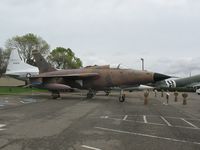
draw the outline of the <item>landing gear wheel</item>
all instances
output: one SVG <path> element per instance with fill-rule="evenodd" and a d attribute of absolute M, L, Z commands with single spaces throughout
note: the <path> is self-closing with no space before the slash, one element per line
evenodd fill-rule
<path fill-rule="evenodd" d="M 55 99 L 59 98 L 60 97 L 60 93 L 56 91 L 57 92 L 52 92 L 52 98 Z"/>
<path fill-rule="evenodd" d="M 92 98 L 96 95 L 96 91 L 91 89 L 90 89 L 87 94 L 87 99 L 91 99 Z"/>
<path fill-rule="evenodd" d="M 105 93 L 105 96 L 109 96 L 110 92 L 111 91 L 105 91 L 106 95 Z"/>
<path fill-rule="evenodd" d="M 87 99 L 90 99 L 94 97 L 94 94 L 90 93 L 87 93 Z"/>
<path fill-rule="evenodd" d="M 125 94 L 122 94 L 119 98 L 119 102 L 124 102 L 125 100 Z"/>

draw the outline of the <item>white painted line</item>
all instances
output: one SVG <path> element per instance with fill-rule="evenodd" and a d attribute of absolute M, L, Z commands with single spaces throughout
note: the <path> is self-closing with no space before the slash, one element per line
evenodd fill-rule
<path fill-rule="evenodd" d="M 118 130 L 106 128 L 100 127 L 93 127 L 100 130 L 101 130 L 114 132 L 126 134 L 130 134 L 133 135 L 146 137 L 159 139 L 171 141 L 175 142 L 188 143 L 193 144 L 200 145 L 200 143 L 198 142 L 193 142 L 184 140 L 180 140 L 166 137 L 163 137 L 152 135 L 140 133 L 131 132 L 127 131 Z"/>
<path fill-rule="evenodd" d="M 169 126 L 173 126 L 162 116 L 160 116 L 163 121 Z"/>
<path fill-rule="evenodd" d="M 175 117 L 169 116 L 165 116 L 165 118 L 180 119 L 184 117 Z M 189 120 L 193 120 L 200 121 L 200 119 L 188 118 L 183 118 Z"/>
<path fill-rule="evenodd" d="M 108 119 L 120 121 L 132 122 L 144 124 L 144 122 L 143 121 L 139 121 L 127 120 L 129 119 L 124 120 L 116 118 L 108 118 Z M 154 123 L 147 122 L 147 124 L 154 125 L 164 126 L 166 124 Z"/>
<path fill-rule="evenodd" d="M 99 117 L 103 119 L 106 117 L 104 116 Z"/>
<path fill-rule="evenodd" d="M 184 119 L 185 118 L 181 118 L 181 120 L 182 120 L 191 126 L 197 129 L 198 129 L 198 127 Z"/>
<path fill-rule="evenodd" d="M 108 117 L 109 116 L 105 116 L 106 120 Z"/>
<path fill-rule="evenodd" d="M 5 126 L 7 125 L 5 124 L 0 124 L 0 128 L 4 127 Z"/>
<path fill-rule="evenodd" d="M 28 101 L 20 101 L 21 103 L 26 104 L 32 103 L 34 102 Z"/>
<path fill-rule="evenodd" d="M 101 150 L 101 149 L 89 146 L 85 145 L 82 145 L 81 147 L 94 150 Z"/>
<path fill-rule="evenodd" d="M 169 116 L 165 116 L 165 118 L 179 119 L 180 119 L 184 117 L 175 117 Z M 200 119 L 196 118 L 185 118 L 183 119 L 189 120 L 193 120 L 200 121 Z M 112 115 L 109 117 L 122 117 L 125 115 Z M 148 118 L 148 116 L 151 117 L 161 117 L 158 115 L 146 115 Z M 137 117 L 142 116 L 144 115 L 135 115 L 127 114 L 127 116 L 139 116 Z M 104 117 L 106 116 L 101 116 L 101 118 Z M 94 117 L 96 117 L 95 115 Z"/>
<path fill-rule="evenodd" d="M 145 115 L 143 115 L 143 117 L 144 123 L 148 123 Z"/>
<path fill-rule="evenodd" d="M 174 126 L 172 127 L 180 128 L 191 129 L 196 130 L 200 130 L 200 128 L 189 127 L 183 126 Z"/>
<path fill-rule="evenodd" d="M 1 128 L 6 126 L 6 124 L 5 124 L 0 124 L 0 131 L 5 130 L 7 129 L 3 129 Z"/>
<path fill-rule="evenodd" d="M 123 121 L 127 122 L 131 122 L 143 124 L 145 123 L 142 121 L 138 121 L 128 120 L 124 120 L 116 118 L 107 118 L 111 120 Z M 183 126 L 171 126 L 171 127 L 175 128 L 179 128 L 190 129 L 194 129 L 192 130 L 196 129 L 194 130 L 200 130 L 200 128 L 196 128 Z M 146 124 L 153 125 L 162 126 L 166 126 L 166 124 L 154 123 L 147 122 Z"/>
<path fill-rule="evenodd" d="M 5 129 L 0 129 L 0 131 L 7 130 Z"/>
<path fill-rule="evenodd" d="M 126 120 L 128 116 L 129 115 L 125 115 L 123 119 L 124 120 Z"/>

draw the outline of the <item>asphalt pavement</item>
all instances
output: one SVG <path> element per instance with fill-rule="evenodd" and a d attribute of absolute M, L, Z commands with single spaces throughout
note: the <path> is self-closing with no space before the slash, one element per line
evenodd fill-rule
<path fill-rule="evenodd" d="M 97 93 L 97 96 L 90 100 L 85 99 L 85 94 L 75 93 L 61 94 L 62 98 L 57 100 L 52 100 L 50 94 L 46 94 L 14 95 L 12 96 L 4 95 L 0 97 L 0 149 L 5 150 L 134 150 L 161 150 L 200 150 L 200 108 L 199 95 L 190 92 L 187 101 L 187 105 L 182 105 L 182 98 L 180 94 L 177 102 L 173 101 L 175 100 L 172 92 L 167 103 L 165 95 L 162 98 L 159 92 L 155 98 L 154 92 L 150 94 L 148 100 L 148 105 L 144 105 L 144 98 L 142 92 L 126 93 L 126 100 L 123 104 L 118 101 L 118 93 L 114 93 L 109 96 L 104 96 L 104 93 Z"/>

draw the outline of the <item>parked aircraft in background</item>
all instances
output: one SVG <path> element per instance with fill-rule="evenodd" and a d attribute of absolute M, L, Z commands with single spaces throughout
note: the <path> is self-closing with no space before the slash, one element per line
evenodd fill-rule
<path fill-rule="evenodd" d="M 27 77 L 30 77 L 34 75 L 38 75 L 39 73 L 39 71 L 37 67 L 33 66 L 23 62 L 21 59 L 17 50 L 12 50 L 9 58 L 8 64 L 5 75 L 10 76 L 17 79 L 25 81 L 27 80 Z"/>
<path fill-rule="evenodd" d="M 47 89 L 52 92 L 52 97 L 55 99 L 60 97 L 60 91 L 64 91 L 73 90 L 73 88 L 84 89 L 89 90 L 88 95 L 87 93 L 87 98 L 91 98 L 95 95 L 96 91 L 104 91 L 113 87 L 120 87 L 120 92 L 119 101 L 122 102 L 125 100 L 125 95 L 122 89 L 135 86 L 142 84 L 150 83 L 163 80 L 171 77 L 169 76 L 152 72 L 128 69 L 112 68 L 107 67 L 99 68 L 92 68 L 88 67 L 88 68 L 75 69 L 57 70 L 48 65 L 46 61 L 38 51 L 34 51 L 32 52 L 39 70 L 40 74 L 30 78 L 30 84 L 35 87 Z"/>
<path fill-rule="evenodd" d="M 157 88 L 164 89 L 175 89 L 175 90 L 180 88 L 184 89 L 182 88 L 187 89 L 193 89 L 194 91 L 199 88 L 200 88 L 200 75 L 194 75 L 194 76 L 182 78 L 174 79 L 175 80 L 169 79 L 155 83 L 155 85 L 153 85 Z"/>

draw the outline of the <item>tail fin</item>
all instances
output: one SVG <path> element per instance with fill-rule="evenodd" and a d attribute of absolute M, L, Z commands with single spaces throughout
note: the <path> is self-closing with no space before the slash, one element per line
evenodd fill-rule
<path fill-rule="evenodd" d="M 38 73 L 38 68 L 28 64 L 22 61 L 19 55 L 17 49 L 16 51 L 15 49 L 11 51 L 10 58 L 9 58 L 7 67 L 6 72 L 5 74 L 10 75 L 20 75 L 26 73 Z"/>
<path fill-rule="evenodd" d="M 33 50 L 32 53 L 36 62 L 37 67 L 39 68 L 39 72 L 41 73 L 55 71 L 56 69 L 51 66 L 44 58 L 37 50 Z"/>

